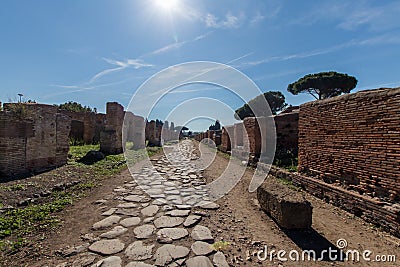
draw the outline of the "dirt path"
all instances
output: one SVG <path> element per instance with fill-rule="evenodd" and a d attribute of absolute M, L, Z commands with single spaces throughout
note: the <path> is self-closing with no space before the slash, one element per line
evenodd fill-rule
<path fill-rule="evenodd" d="M 399 266 L 400 256 L 400 240 L 376 229 L 371 225 L 356 217 L 340 209 L 310 195 L 306 195 L 307 200 L 311 202 L 313 207 L 313 221 L 312 230 L 300 232 L 290 232 L 286 233 L 279 228 L 276 223 L 259 208 L 257 201 L 256 193 L 248 193 L 248 186 L 253 175 L 253 170 L 247 169 L 239 183 L 223 198 L 216 202 L 222 207 L 211 214 L 206 223 L 214 233 L 218 233 L 218 237 L 232 243 L 231 247 L 225 252 L 230 263 L 235 266 Z M 316 262 L 310 261 L 298 262 L 289 260 L 285 262 L 277 260 L 276 253 L 272 260 L 260 261 L 255 253 L 268 246 L 268 251 L 275 250 L 284 250 L 288 253 L 292 250 L 298 251 L 301 257 L 302 249 L 324 250 L 335 246 L 338 239 L 345 239 L 349 245 L 342 251 L 346 252 L 349 249 L 356 249 L 360 251 L 370 250 L 374 253 L 369 257 L 373 259 L 377 254 L 386 255 L 397 255 L 397 263 L 381 262 L 367 262 L 360 259 L 360 262 L 344 261 L 328 261 Z M 205 175 L 209 182 L 219 177 L 230 161 L 219 152 L 212 165 L 206 170 Z M 237 172 L 240 172 L 240 161 L 236 163 Z M 213 154 L 212 149 L 205 153 Z M 230 172 L 235 173 L 235 168 Z"/>
<path fill-rule="evenodd" d="M 284 232 L 259 208 L 255 193 L 248 193 L 248 186 L 253 174 L 252 169 L 247 169 L 238 184 L 224 197 L 215 202 L 220 206 L 190 207 L 184 205 L 210 199 L 204 181 L 209 183 L 215 180 L 224 172 L 229 161 L 227 157 L 201 145 L 201 156 L 199 160 L 192 155 L 193 145 L 196 149 L 200 143 L 188 141 L 179 154 L 172 147 L 168 147 L 169 158 L 158 157 L 152 161 L 157 173 L 144 160 L 136 165 L 133 171 L 137 177 L 142 177 L 142 188 L 147 186 L 154 198 L 149 198 L 132 178 L 128 170 L 103 182 L 102 186 L 96 188 L 85 198 L 64 210 L 62 214 L 63 224 L 57 232 L 48 233 L 45 239 L 38 238 L 36 245 L 24 250 L 24 254 L 19 254 L 3 262 L 3 266 L 151 266 L 157 263 L 162 266 L 212 266 L 212 261 L 217 261 L 219 265 L 214 266 L 240 266 L 399 266 L 395 263 L 391 263 L 339 261 L 279 261 L 275 254 L 272 259 L 260 260 L 256 254 L 267 246 L 269 252 L 273 250 L 297 250 L 301 254 L 304 249 L 320 250 L 335 246 L 337 239 L 345 239 L 348 243 L 346 249 L 356 249 L 361 252 L 367 249 L 374 253 L 369 257 L 374 258 L 376 254 L 399 256 L 400 241 L 393 237 L 372 227 L 360 219 L 318 199 L 307 195 L 307 199 L 313 204 L 313 229 L 305 232 Z M 233 161 L 229 169 L 228 175 L 235 176 L 239 174 L 241 169 L 240 162 Z M 203 242 L 221 245 L 221 251 L 217 255 Z M 160 181 L 159 172 L 168 181 Z M 171 166 L 168 160 L 176 161 Z M 112 217 L 108 222 L 103 219 Z"/>

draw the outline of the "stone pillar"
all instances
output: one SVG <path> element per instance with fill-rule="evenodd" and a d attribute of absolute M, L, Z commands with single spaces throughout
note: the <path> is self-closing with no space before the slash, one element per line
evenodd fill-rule
<path fill-rule="evenodd" d="M 108 154 L 118 154 L 123 152 L 122 141 L 122 131 L 124 115 L 124 111 L 122 105 L 115 102 L 108 102 L 107 105 L 106 121 L 105 126 L 105 130 L 101 133 L 100 140 L 100 149 L 103 153 Z"/>
<path fill-rule="evenodd" d="M 134 121 L 133 126 L 134 124 L 133 135 L 133 149 L 136 149 L 134 150 L 145 148 L 145 122 L 143 117 L 138 116 L 134 116 Z"/>
<path fill-rule="evenodd" d="M 156 123 L 153 119 L 152 121 L 148 122 L 148 124 L 146 128 L 146 136 L 148 136 L 148 146 L 159 146 L 159 139 L 157 139 L 156 127 Z"/>

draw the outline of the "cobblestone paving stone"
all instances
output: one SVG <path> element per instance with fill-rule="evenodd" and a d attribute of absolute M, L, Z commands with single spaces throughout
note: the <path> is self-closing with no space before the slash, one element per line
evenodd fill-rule
<path fill-rule="evenodd" d="M 193 152 L 194 148 L 190 140 L 185 140 L 168 148 L 166 155 L 159 159 L 152 161 L 152 166 L 145 166 L 138 170 L 131 170 L 134 179 L 113 190 L 113 198 L 120 201 L 117 205 L 106 207 L 101 214 L 104 218 L 92 225 L 90 230 L 93 237 L 87 249 L 80 252 L 74 261 L 61 263 L 57 267 L 66 266 L 110 266 L 114 267 L 125 266 L 229 266 L 222 252 L 218 252 L 212 249 L 211 245 L 214 239 L 209 229 L 201 224 L 202 217 L 207 215 L 208 209 L 218 209 L 218 205 L 210 203 L 206 185 L 202 174 L 204 170 L 194 164 L 197 157 Z M 107 201 L 102 203 L 107 205 Z"/>

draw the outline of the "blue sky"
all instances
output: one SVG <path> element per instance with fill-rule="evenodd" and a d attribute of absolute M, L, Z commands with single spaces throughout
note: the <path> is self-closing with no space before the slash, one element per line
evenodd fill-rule
<path fill-rule="evenodd" d="M 244 1 L 210 0 L 109 0 L 27 1 L 17 0 L 0 2 L 0 101 L 17 100 L 17 93 L 23 93 L 25 99 L 32 99 L 42 103 L 62 103 L 72 100 L 104 111 L 106 101 L 117 101 L 127 107 L 133 95 L 140 85 L 153 75 L 170 66 L 192 61 L 210 61 L 223 63 L 238 69 L 256 83 L 261 91 L 278 90 L 283 92 L 289 104 L 296 105 L 313 100 L 312 96 L 304 95 L 293 96 L 286 91 L 287 85 L 309 73 L 332 70 L 353 75 L 360 81 L 354 91 L 382 87 L 400 87 L 400 24 L 398 20 L 400 1 L 347 1 L 343 0 L 327 1 L 264 1 L 248 0 Z M 164 100 L 150 116 L 165 119 L 167 114 L 180 103 L 198 97 L 209 97 L 225 103 L 232 109 L 240 107 L 244 101 L 223 93 L 214 86 L 206 85 L 183 86 Z M 198 116 L 205 116 L 200 110 L 212 110 L 216 103 L 212 101 L 199 106 Z M 204 123 L 192 128 L 199 130 Z"/>

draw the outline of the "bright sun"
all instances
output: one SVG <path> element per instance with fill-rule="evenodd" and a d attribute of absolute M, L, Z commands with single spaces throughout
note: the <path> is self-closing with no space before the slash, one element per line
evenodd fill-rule
<path fill-rule="evenodd" d="M 169 11 L 174 9 L 178 7 L 179 1 L 180 0 L 155 0 L 155 2 L 157 6 L 163 8 L 161 9 L 167 10 Z"/>

